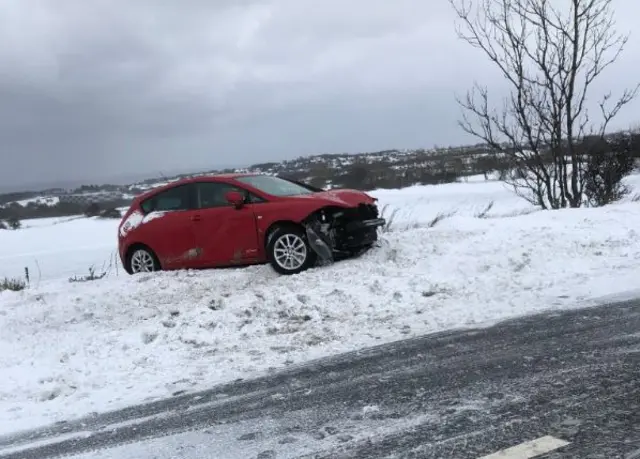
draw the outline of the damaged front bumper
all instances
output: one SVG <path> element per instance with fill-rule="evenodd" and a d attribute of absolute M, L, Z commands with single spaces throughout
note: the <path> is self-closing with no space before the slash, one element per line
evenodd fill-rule
<path fill-rule="evenodd" d="M 341 257 L 355 254 L 372 246 L 378 240 L 378 229 L 386 224 L 385 218 L 369 218 L 367 219 L 354 219 L 342 220 L 333 227 L 329 229 L 318 223 L 311 225 L 306 225 L 306 233 L 309 244 L 323 262 L 332 262 L 337 256 Z"/>
<path fill-rule="evenodd" d="M 360 220 L 352 221 L 346 224 L 340 238 L 340 250 L 344 250 L 351 251 L 370 246 L 378 240 L 378 228 L 383 227 L 386 223 L 385 218 L 376 218 L 374 219 Z"/>
<path fill-rule="evenodd" d="M 382 227 L 386 224 L 386 220 L 383 218 L 377 218 L 371 219 L 358 221 L 354 221 L 350 222 L 345 225 L 345 230 L 348 232 L 352 232 L 361 230 L 365 229 Z"/>

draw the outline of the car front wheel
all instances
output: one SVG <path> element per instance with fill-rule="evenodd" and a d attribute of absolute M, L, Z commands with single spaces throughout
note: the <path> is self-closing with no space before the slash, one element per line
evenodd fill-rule
<path fill-rule="evenodd" d="M 270 235 L 267 247 L 267 253 L 269 261 L 275 271 L 281 274 L 289 275 L 299 273 L 309 268 L 315 263 L 317 256 L 307 241 L 306 235 L 302 229 L 294 226 L 279 227 Z"/>

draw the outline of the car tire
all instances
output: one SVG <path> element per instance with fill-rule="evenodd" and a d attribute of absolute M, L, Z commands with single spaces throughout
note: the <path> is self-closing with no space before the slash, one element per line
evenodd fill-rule
<path fill-rule="evenodd" d="M 317 259 L 317 255 L 309 245 L 305 231 L 302 228 L 291 225 L 285 225 L 277 228 L 270 233 L 267 243 L 267 258 L 273 269 L 280 274 L 287 275 L 297 274 L 308 269 L 314 265 Z"/>
<path fill-rule="evenodd" d="M 129 252 L 126 261 L 125 270 L 130 274 L 147 273 L 161 270 L 161 266 L 157 257 L 152 250 L 145 246 L 135 246 Z"/>

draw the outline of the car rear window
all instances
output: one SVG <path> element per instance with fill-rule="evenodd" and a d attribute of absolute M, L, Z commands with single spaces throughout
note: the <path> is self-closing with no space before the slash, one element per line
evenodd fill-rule
<path fill-rule="evenodd" d="M 174 187 L 156 194 L 141 203 L 141 208 L 145 214 L 156 211 L 169 211 L 186 210 L 190 208 L 189 186 L 185 185 Z"/>

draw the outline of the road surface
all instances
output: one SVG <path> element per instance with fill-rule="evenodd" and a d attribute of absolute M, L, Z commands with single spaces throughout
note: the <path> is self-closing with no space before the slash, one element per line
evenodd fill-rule
<path fill-rule="evenodd" d="M 70 457 L 78 459 L 207 458 L 461 458 L 573 458 L 640 459 L 640 300 L 586 309 L 534 316 L 507 322 L 489 328 L 440 333 L 319 361 L 257 380 L 237 382 L 195 394 L 189 394 L 24 434 L 0 439 L 0 459 Z"/>

